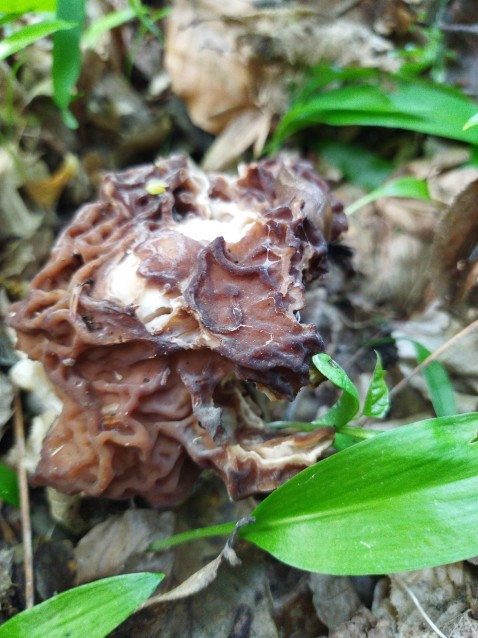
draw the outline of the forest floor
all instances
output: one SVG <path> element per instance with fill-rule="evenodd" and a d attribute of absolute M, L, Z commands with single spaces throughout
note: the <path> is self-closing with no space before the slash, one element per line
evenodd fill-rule
<path fill-rule="evenodd" d="M 478 11 L 473 2 L 399 1 L 377 2 L 230 2 L 227 9 L 214 0 L 178 0 L 165 10 L 161 3 L 145 3 L 144 21 L 134 17 L 112 29 L 98 29 L 83 46 L 77 98 L 69 105 L 79 127 L 69 129 L 53 101 L 51 39 L 44 39 L 0 63 L 0 313 L 6 315 L 10 303 L 26 296 L 29 282 L 48 257 L 56 236 L 83 204 L 95 200 L 102 175 L 181 152 L 208 170 L 236 173 L 238 164 L 265 152 L 294 87 L 304 83 L 308 67 L 323 63 L 395 73 L 401 60 L 397 53 L 413 46 L 432 52 L 423 72 L 477 97 Z M 468 144 L 396 128 L 351 125 L 340 126 L 315 125 L 281 142 L 280 152 L 310 160 L 338 200 L 348 207 L 389 178 L 407 176 L 427 181 L 430 199 L 380 197 L 348 216 L 349 229 L 329 249 L 329 273 L 307 291 L 303 320 L 317 325 L 327 352 L 340 363 L 363 394 L 373 373 L 376 349 L 380 352 L 392 396 L 392 407 L 380 427 L 388 429 L 435 416 L 434 395 L 418 367 L 414 341 L 435 353 L 450 377 L 458 412 L 476 412 L 478 389 L 475 268 L 478 219 L 477 197 L 463 199 L 464 190 L 478 185 L 478 165 Z M 186 593 L 133 614 L 110 636 L 222 638 L 423 637 L 471 638 L 478 635 L 478 573 L 475 559 L 419 571 L 369 576 L 332 576 L 305 572 L 288 566 L 241 540 L 234 545 L 241 565 L 222 564 L 210 583 L 194 582 Z M 66 497 L 48 488 L 30 488 L 30 502 L 35 602 L 40 602 L 74 586 L 108 576 L 137 571 L 163 572 L 162 592 L 175 588 L 219 555 L 225 538 L 202 539 L 160 553 L 149 550 L 151 543 L 186 530 L 238 520 L 252 512 L 260 497 L 231 502 L 219 478 L 203 474 L 192 496 L 175 508 L 158 510 L 137 499 L 127 501 Z M 31 437 L 32 421 L 45 415 L 44 399 L 24 382 L 21 395 L 27 444 L 20 459 L 13 430 L 14 378 L 8 374 L 18 358 L 7 330 L 0 332 L 0 398 L 1 452 L 7 465 L 24 464 L 32 471 L 38 457 Z M 21 509 L 4 503 L 0 513 L 0 617 L 4 621 L 26 606 Z M 336 397 L 327 385 L 302 390 L 292 404 L 280 407 L 289 420 L 309 421 Z M 88 25 L 100 24 L 106 14 L 129 7 L 120 0 L 87 2 Z M 463 259 L 461 240 L 449 243 L 447 233 L 460 224 L 463 211 L 468 215 L 459 232 L 476 240 Z M 449 267 L 461 259 L 463 274 Z M 456 25 L 466 26 L 457 36 Z"/>

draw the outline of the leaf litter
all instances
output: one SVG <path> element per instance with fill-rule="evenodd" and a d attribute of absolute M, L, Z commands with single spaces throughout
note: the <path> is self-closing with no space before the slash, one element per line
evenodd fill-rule
<path fill-rule="evenodd" d="M 140 163 L 172 148 L 184 150 L 214 168 L 235 163 L 251 146 L 259 153 L 275 120 L 286 108 L 289 85 L 303 78 L 307 66 L 327 58 L 334 63 L 396 69 L 396 61 L 389 54 L 410 24 L 418 24 L 413 2 L 390 2 L 379 16 L 364 3 L 277 3 L 277 8 L 242 1 L 224 8 L 215 3 L 175 1 L 164 43 L 151 39 L 150 52 L 138 45 L 134 20 L 105 35 L 100 46 L 85 53 L 78 103 L 71 106 L 80 123 L 80 133 L 69 132 L 47 101 L 53 92 L 48 82 L 50 51 L 41 43 L 26 50 L 20 72 L 13 78 L 10 66 L 0 63 L 0 80 L 10 88 L 11 103 L 2 96 L 0 117 L 9 139 L 0 152 L 1 284 L 11 301 L 23 296 L 27 283 L 48 255 L 53 237 L 76 209 L 93 196 L 102 171 Z M 65 500 L 56 510 L 76 513 L 52 515 L 43 491 L 32 491 L 32 528 L 35 541 L 36 602 L 62 588 L 114 574 L 157 570 L 167 574 L 160 591 L 172 590 L 191 577 L 197 591 L 185 599 L 158 602 L 132 616 L 111 635 L 120 636 L 327 636 L 385 636 L 436 635 L 408 592 L 412 592 L 431 621 L 448 637 L 470 636 L 477 630 L 477 569 L 471 562 L 361 581 L 344 577 L 312 576 L 287 567 L 239 540 L 234 547 L 242 564 L 235 567 L 219 559 L 224 543 L 222 539 L 202 540 L 159 555 L 147 550 L 151 542 L 174 532 L 243 518 L 255 507 L 251 500 L 231 505 L 218 481 L 206 478 L 191 499 L 174 511 L 157 512 L 140 505 L 83 499 Z M 380 350 L 390 384 L 406 379 L 417 363 L 407 336 L 433 351 L 448 342 L 476 318 L 475 207 L 476 169 L 467 165 L 466 149 L 435 141 L 418 160 L 411 152 L 392 177 L 411 176 L 427 180 L 433 202 L 382 198 L 353 214 L 344 244 L 354 250 L 352 256 L 332 247 L 329 277 L 309 292 L 308 312 L 328 342 L 328 350 L 354 377 L 371 377 L 375 361 L 373 347 Z M 16 509 L 4 503 L 1 517 L 0 588 L 2 620 L 23 608 L 20 524 Z M 439 359 L 451 376 L 459 411 L 477 410 L 476 331 L 451 344 Z M 407 422 L 434 415 L 424 379 L 419 374 L 411 376 L 394 400 L 387 423 Z M 336 392 L 325 384 L 302 392 L 291 406 L 276 406 L 278 417 L 315 419 L 318 405 L 332 405 Z M 463 17 L 466 1 L 456 1 L 442 18 L 449 42 L 475 63 L 476 38 L 457 39 L 451 27 Z M 319 157 L 324 173 L 334 176 L 336 196 L 347 204 L 368 193 L 331 163 Z M 5 375 L 10 366 L 2 361 L 0 412 L 6 425 L 12 413 L 11 383 Z M 26 398 L 26 425 L 43 416 L 49 426 L 47 410 Z M 459 55 L 450 71 L 473 87 L 472 75 Z M 96 16 L 105 14 L 102 2 L 90 2 L 87 10 Z M 199 591 L 200 573 L 210 564 L 208 585 Z M 341 143 L 355 144 L 354 131 L 338 134 Z M 4 455 L 10 448 L 11 436 L 6 428 L 2 441 Z M 431 10 L 433 2 L 419 2 L 420 9 Z M 449 242 L 450 229 L 457 229 L 456 240 Z M 346 47 L 351 40 L 365 46 Z"/>

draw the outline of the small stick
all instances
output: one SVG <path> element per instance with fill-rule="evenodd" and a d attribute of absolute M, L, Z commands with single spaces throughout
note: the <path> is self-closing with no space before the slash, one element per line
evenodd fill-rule
<path fill-rule="evenodd" d="M 414 368 L 408 376 L 403 379 L 392 388 L 390 392 L 390 397 L 392 397 L 399 393 L 408 383 L 411 377 L 422 371 L 428 364 L 435 360 L 455 343 L 464 337 L 472 333 L 478 329 L 478 320 L 475 320 L 470 324 L 455 335 L 435 351 L 420 364 Z"/>
<path fill-rule="evenodd" d="M 15 393 L 14 403 L 15 409 L 14 425 L 17 454 L 17 468 L 19 480 L 21 512 L 23 552 L 24 560 L 25 588 L 25 602 L 27 610 L 34 606 L 34 585 L 33 562 L 32 539 L 30 512 L 29 491 L 27 473 L 25 465 L 25 435 L 22 406 L 18 389 Z"/>

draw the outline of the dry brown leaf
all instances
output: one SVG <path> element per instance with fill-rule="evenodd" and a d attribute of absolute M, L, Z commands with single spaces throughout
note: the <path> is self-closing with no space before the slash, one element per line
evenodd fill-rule
<path fill-rule="evenodd" d="M 162 554 L 159 564 L 154 554 L 144 555 L 151 542 L 170 536 L 173 532 L 174 524 L 174 514 L 170 512 L 159 513 L 153 510 L 146 510 L 132 509 L 119 516 L 114 516 L 97 525 L 81 539 L 75 551 L 78 567 L 77 584 L 80 584 L 127 571 L 155 571 L 167 573 L 171 570 L 172 562 L 172 557 L 170 553 Z M 142 554 L 144 559 L 139 570 L 139 560 Z M 154 559 L 154 566 L 147 558 Z M 138 559 L 133 564 L 134 556 Z"/>
<path fill-rule="evenodd" d="M 260 8 L 251 0 L 237 0 L 226 5 L 215 0 L 176 0 L 169 19 L 166 37 L 165 66 L 171 78 L 173 91 L 185 102 L 193 123 L 210 133 L 221 134 L 205 162 L 209 169 L 218 170 L 226 166 L 251 145 L 259 153 L 264 143 L 273 117 L 284 112 L 288 102 L 288 85 L 299 77 L 310 67 L 326 60 L 342 65 L 372 66 L 392 70 L 397 67 L 397 60 L 388 55 L 392 47 L 387 40 L 373 32 L 357 13 L 353 19 L 336 20 L 338 7 L 327 2 L 290 3 Z"/>
<path fill-rule="evenodd" d="M 273 619 L 271 601 L 266 572 L 266 560 L 264 554 L 251 547 L 245 547 L 241 554 L 242 564 L 235 568 L 224 563 L 219 570 L 216 579 L 209 586 L 188 598 L 155 604 L 141 609 L 112 634 L 110 638 L 129 638 L 133 636 L 161 636 L 161 638 L 219 638 L 280 638 Z"/>
<path fill-rule="evenodd" d="M 474 179 L 458 196 L 444 213 L 437 230 L 432 250 L 431 263 L 433 284 L 438 294 L 451 304 L 462 301 L 469 296 L 473 288 L 477 287 L 478 275 L 478 179 Z"/>
<path fill-rule="evenodd" d="M 79 164 L 77 157 L 72 154 L 68 153 L 65 157 L 61 166 L 50 176 L 43 179 L 30 179 L 25 181 L 24 188 L 32 200 L 37 204 L 46 208 L 54 208 L 65 186 L 77 175 Z"/>
<path fill-rule="evenodd" d="M 332 631 L 344 622 L 350 619 L 362 604 L 349 578 L 342 576 L 335 576 L 320 574 L 311 574 L 309 578 L 309 586 L 313 594 L 313 603 L 317 614 L 320 620 Z"/>

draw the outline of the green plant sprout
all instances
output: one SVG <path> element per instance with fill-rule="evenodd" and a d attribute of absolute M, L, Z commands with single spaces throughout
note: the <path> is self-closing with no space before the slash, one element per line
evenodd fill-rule
<path fill-rule="evenodd" d="M 145 573 L 133 573 L 103 579 L 65 591 L 32 608 L 18 614 L 0 626 L 0 638 L 59 638 L 87 636 L 91 638 L 104 638 L 138 608 L 154 591 L 163 578 L 163 574 Z"/>
<path fill-rule="evenodd" d="M 23 50 L 40 39 L 53 36 L 53 60 L 52 64 L 53 100 L 61 112 L 66 125 L 73 129 L 78 127 L 78 122 L 70 110 L 70 105 L 76 97 L 75 87 L 80 74 L 82 61 L 82 46 L 93 48 L 103 32 L 120 26 L 133 19 L 137 19 L 141 25 L 141 38 L 148 31 L 160 39 L 162 35 L 155 22 L 167 15 L 169 8 L 156 11 L 144 6 L 140 0 L 129 0 L 129 7 L 108 14 L 85 29 L 86 0 L 4 0 L 0 12 L 0 22 L 6 34 L 0 42 L 0 60 L 3 60 Z M 19 23 L 19 19 L 26 14 L 35 14 L 41 19 L 37 22 L 23 26 Z"/>
<path fill-rule="evenodd" d="M 397 128 L 457 140 L 474 146 L 478 145 L 478 130 L 468 124 L 478 108 L 473 101 L 457 89 L 425 79 L 398 72 L 391 74 L 368 68 L 339 68 L 323 65 L 314 69 L 309 79 L 292 101 L 291 106 L 279 123 L 271 143 L 271 149 L 276 152 L 286 138 L 297 132 L 318 124 L 326 124 L 334 126 L 348 126 L 352 125 Z"/>
<path fill-rule="evenodd" d="M 477 443 L 478 413 L 433 418 L 383 432 L 362 429 L 348 424 L 358 414 L 370 417 L 384 416 L 389 409 L 389 399 L 379 356 L 361 412 L 358 391 L 343 369 L 327 355 L 321 354 L 312 358 L 318 373 L 335 383 L 343 392 L 338 402 L 313 424 L 293 422 L 287 426 L 309 428 L 334 424 L 341 451 L 305 470 L 269 495 L 251 514 L 255 521 L 239 529 L 239 536 L 267 551 L 283 562 L 305 570 L 342 575 L 378 574 L 427 568 L 468 558 L 478 553 L 478 504 L 476 500 L 478 485 L 478 448 Z M 189 540 L 232 533 L 235 522 L 194 530 L 155 543 L 149 548 L 158 551 Z"/>

